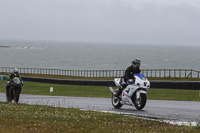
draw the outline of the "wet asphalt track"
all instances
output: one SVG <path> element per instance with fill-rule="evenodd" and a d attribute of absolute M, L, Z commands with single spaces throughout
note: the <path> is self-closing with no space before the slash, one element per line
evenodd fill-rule
<path fill-rule="evenodd" d="M 98 110 L 98 111 L 119 113 L 136 117 L 143 117 L 153 119 L 158 119 L 176 121 L 192 121 L 199 122 L 200 120 L 200 102 L 184 101 L 180 101 L 158 100 L 148 100 L 146 105 L 142 111 L 140 111 L 136 110 L 134 106 L 128 106 L 124 105 L 119 109 L 114 109 L 111 103 L 111 98 L 101 98 L 81 97 L 77 97 L 59 96 L 55 96 L 33 95 L 29 95 L 21 94 L 20 98 L 19 103 L 34 104 L 44 105 L 48 105 L 56 107 L 75 108 L 79 108 L 85 110 Z M 5 95 L 4 93 L 0 93 L 0 101 L 6 101 Z"/>

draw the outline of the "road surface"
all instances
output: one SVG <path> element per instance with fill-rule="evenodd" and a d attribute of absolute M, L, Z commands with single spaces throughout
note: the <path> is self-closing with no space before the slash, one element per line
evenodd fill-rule
<path fill-rule="evenodd" d="M 187 122 L 200 122 L 200 102 L 186 101 L 181 101 L 159 100 L 147 100 L 147 103 L 143 110 L 140 111 L 136 110 L 134 106 L 128 106 L 124 105 L 119 109 L 114 109 L 111 103 L 111 98 L 100 98 L 84 97 L 80 97 L 58 96 L 53 96 L 35 95 L 31 95 L 21 94 L 20 97 L 19 103 L 34 104 L 43 105 L 47 105 L 57 107 L 71 108 L 71 107 L 75 108 L 79 108 L 85 110 L 92 110 L 96 111 L 96 110 L 104 112 L 118 113 L 135 117 L 140 117 L 152 119 L 161 119 L 166 121 Z M 4 93 L 0 93 L 0 101 L 6 101 L 5 95 Z"/>

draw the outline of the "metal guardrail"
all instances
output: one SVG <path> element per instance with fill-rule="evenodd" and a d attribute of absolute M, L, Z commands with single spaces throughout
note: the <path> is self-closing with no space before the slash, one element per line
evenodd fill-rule
<path fill-rule="evenodd" d="M 122 77 L 124 74 L 124 70 L 72 70 L 54 69 L 36 68 L 18 68 L 20 73 L 27 74 L 38 74 L 57 75 L 74 76 L 85 77 Z M 175 78 L 200 78 L 200 71 L 198 71 L 190 69 L 145 69 L 141 72 L 147 77 L 160 77 L 168 78 L 166 77 Z M 13 71 L 13 68 L 9 67 L 0 67 L 0 72 L 2 72 L 9 73 Z"/>
<path fill-rule="evenodd" d="M 173 78 L 200 78 L 200 71 L 198 71 L 190 69 L 148 69 L 150 70 L 146 69 L 148 70 L 142 70 L 142 73 L 146 75 L 146 77 L 161 77 L 168 78 L 166 77 Z"/>

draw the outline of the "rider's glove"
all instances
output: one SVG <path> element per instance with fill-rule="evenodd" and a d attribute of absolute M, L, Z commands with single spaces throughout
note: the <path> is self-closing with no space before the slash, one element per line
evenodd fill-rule
<path fill-rule="evenodd" d="M 7 84 L 10 84 L 10 81 L 7 81 Z"/>
<path fill-rule="evenodd" d="M 121 89 L 125 88 L 126 86 L 126 82 L 122 82 L 121 85 Z"/>
<path fill-rule="evenodd" d="M 134 84 L 134 80 L 133 79 L 129 79 L 127 82 L 127 84 Z"/>
<path fill-rule="evenodd" d="M 121 86 L 126 85 L 126 82 L 122 82 L 121 85 Z"/>
<path fill-rule="evenodd" d="M 129 79 L 128 82 L 131 83 L 133 82 L 133 79 Z"/>

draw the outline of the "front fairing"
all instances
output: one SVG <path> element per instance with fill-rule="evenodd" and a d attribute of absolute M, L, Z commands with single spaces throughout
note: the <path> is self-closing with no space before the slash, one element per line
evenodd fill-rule
<path fill-rule="evenodd" d="M 150 83 L 148 79 L 142 74 L 134 74 L 135 81 L 135 85 L 140 86 L 138 87 L 146 89 L 150 88 Z"/>
<path fill-rule="evenodd" d="M 139 89 L 139 86 L 132 84 L 133 85 L 128 85 L 122 92 L 122 100 L 124 103 L 134 105 L 132 101 L 132 97 L 135 92 L 135 91 Z"/>
<path fill-rule="evenodd" d="M 149 87 L 150 87 L 150 83 L 147 78 L 145 78 L 143 74 L 136 74 L 134 75 L 135 81 L 133 82 L 128 84 L 126 88 L 122 91 L 122 100 L 124 103 L 134 105 L 133 101 L 132 100 L 132 96 L 133 96 L 135 92 L 140 91 L 142 90 L 143 92 L 141 93 L 145 93 L 147 92 Z"/>
<path fill-rule="evenodd" d="M 19 86 L 19 89 L 22 85 L 20 79 L 17 77 L 15 77 L 12 81 L 12 85 L 14 88 L 18 88 Z"/>
<path fill-rule="evenodd" d="M 134 74 L 135 81 L 131 82 L 133 83 L 127 82 L 127 87 L 123 90 L 123 94 L 129 97 L 131 97 L 135 91 L 139 89 L 142 90 L 146 91 L 147 93 L 149 86 L 150 88 L 150 83 L 146 77 L 142 74 Z"/>
<path fill-rule="evenodd" d="M 122 93 L 123 95 L 121 96 L 125 96 L 130 97 L 134 94 L 136 90 L 143 90 L 147 92 L 148 90 L 148 88 L 147 87 L 143 87 L 133 84 L 132 85 L 128 85 L 123 91 Z"/>

